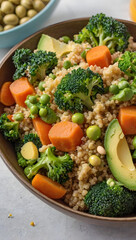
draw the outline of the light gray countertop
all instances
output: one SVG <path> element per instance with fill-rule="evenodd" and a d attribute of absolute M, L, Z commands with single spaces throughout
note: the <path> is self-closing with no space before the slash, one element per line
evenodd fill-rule
<path fill-rule="evenodd" d="M 120 239 L 128 240 L 132 240 L 136 239 L 136 230 L 135 223 L 128 227 L 119 225 L 115 228 L 111 226 L 108 227 L 92 225 L 78 221 L 59 212 L 50 207 L 37 198 L 20 184 L 8 169 L 0 158 L 0 240 L 48 240 L 94 240 L 92 239 L 101 240 L 122 240 Z M 129 0 L 79 0 L 60 0 L 59 4 L 50 18 L 45 24 L 45 26 L 61 21 L 73 18 L 86 17 L 96 13 L 103 12 L 111 16 L 118 18 L 126 19 L 130 20 L 129 13 Z M 0 49 L 0 60 L 2 59 L 9 49 Z M 30 221 L 34 221 L 35 227 L 30 226 Z M 10 213 L 14 216 L 11 218 L 7 218 Z"/>

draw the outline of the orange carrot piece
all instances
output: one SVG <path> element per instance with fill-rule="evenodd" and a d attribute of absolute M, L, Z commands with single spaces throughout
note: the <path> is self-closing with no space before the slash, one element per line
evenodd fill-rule
<path fill-rule="evenodd" d="M 127 106 L 129 107 L 124 107 L 119 110 L 119 112 L 118 119 L 124 134 L 127 135 L 132 135 L 136 134 L 136 106 Z"/>
<path fill-rule="evenodd" d="M 7 82 L 3 83 L 3 84 L 0 90 L 0 99 L 1 103 L 5 105 L 6 106 L 10 106 L 16 103 L 15 102 L 15 101 L 12 95 L 10 89 L 10 85 L 13 83 L 11 82 Z"/>
<path fill-rule="evenodd" d="M 34 89 L 32 85 L 31 85 L 26 77 L 22 77 L 22 78 L 15 80 L 10 86 L 10 90 L 14 98 L 16 103 L 19 105 L 23 107 L 26 107 L 25 102 L 27 95 L 29 95 L 30 93 L 30 95 L 34 93 Z"/>
<path fill-rule="evenodd" d="M 42 120 L 38 117 L 36 118 L 35 118 L 32 120 L 33 122 L 34 127 L 40 139 L 42 144 L 45 145 L 47 145 L 51 143 L 48 135 L 49 132 L 52 127 L 52 125 L 48 124 Z"/>
<path fill-rule="evenodd" d="M 61 185 L 59 183 L 55 182 L 51 179 L 45 176 L 40 174 L 36 174 L 32 181 L 32 186 L 39 191 L 48 197 L 54 199 L 58 199 L 62 198 L 65 194 L 66 193 L 66 189 Z"/>
<path fill-rule="evenodd" d="M 13 119 L 13 115 L 7 115 L 7 118 L 11 121 L 13 122 L 14 120 Z"/>
<path fill-rule="evenodd" d="M 53 126 L 49 132 L 49 138 L 52 144 L 59 150 L 63 151 L 64 152 L 68 152 L 73 151 L 77 148 L 75 147 L 81 144 L 81 139 L 83 136 L 83 132 L 79 125 L 75 123 L 67 121 L 62 121 L 58 123 L 57 123 Z"/>
<path fill-rule="evenodd" d="M 86 56 L 86 60 L 90 67 L 90 65 L 96 65 L 102 67 L 100 68 L 108 67 L 111 63 L 111 54 L 107 46 L 98 46 L 93 48 L 92 48 L 87 52 Z"/>

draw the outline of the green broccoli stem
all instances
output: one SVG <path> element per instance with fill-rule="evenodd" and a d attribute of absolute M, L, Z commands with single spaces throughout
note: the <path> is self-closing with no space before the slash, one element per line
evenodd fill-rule
<path fill-rule="evenodd" d="M 92 107 L 93 103 L 90 97 L 90 93 L 89 95 L 86 95 L 82 93 L 77 93 L 79 94 L 75 94 L 75 96 L 80 98 L 82 101 L 84 106 L 85 105 L 88 109 L 88 110 L 92 110 Z"/>
<path fill-rule="evenodd" d="M 28 179 L 31 179 L 34 175 L 38 174 L 37 173 L 40 169 L 45 167 L 45 162 L 43 158 L 42 160 L 41 160 L 34 165 L 26 167 L 24 170 L 24 174 L 26 175 Z"/>

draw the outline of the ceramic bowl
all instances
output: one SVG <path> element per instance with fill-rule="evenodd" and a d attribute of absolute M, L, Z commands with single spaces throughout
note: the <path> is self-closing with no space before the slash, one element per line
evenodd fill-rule
<path fill-rule="evenodd" d="M 46 21 L 49 17 L 55 8 L 59 1 L 60 0 L 50 0 L 50 2 L 46 5 L 44 9 L 43 9 L 36 15 L 31 19 L 25 23 L 21 25 L 19 25 L 11 29 L 6 31 L 0 32 L 0 48 L 5 48 L 14 46 L 16 44 L 32 34 L 40 29 L 44 27 Z"/>
<path fill-rule="evenodd" d="M 26 188 L 43 201 L 47 204 L 60 211 L 72 217 L 76 217 L 77 219 L 85 221 L 89 223 L 110 224 L 115 225 L 135 222 L 136 220 L 136 215 L 132 216 L 123 217 L 117 218 L 113 218 L 97 216 L 91 215 L 87 213 L 76 211 L 67 206 L 64 202 L 60 200 L 58 201 L 50 199 L 32 187 L 31 183 L 29 181 L 25 176 L 21 167 L 18 165 L 13 147 L 13 146 L 4 139 L 2 135 L 0 135 L 0 154 L 3 160 L 8 167 L 15 176 Z M 12 76 L 14 72 L 14 67 L 12 61 L 12 56 L 17 48 L 29 48 L 33 50 L 35 49 L 42 33 L 47 34 L 53 37 L 58 38 L 63 35 L 67 35 L 72 38 L 72 36 L 80 31 L 88 22 L 89 18 L 82 18 L 80 19 L 76 19 L 63 22 L 59 23 L 49 26 L 34 34 L 17 45 L 11 49 L 2 61 L 0 65 L 0 80 L 1 78 L 0 86 L 8 79 L 8 81 L 12 81 Z M 132 22 L 123 20 L 118 20 L 124 23 L 127 27 L 130 33 L 136 41 L 136 24 Z M 0 114 L 3 110 L 3 105 L 0 105 Z"/>

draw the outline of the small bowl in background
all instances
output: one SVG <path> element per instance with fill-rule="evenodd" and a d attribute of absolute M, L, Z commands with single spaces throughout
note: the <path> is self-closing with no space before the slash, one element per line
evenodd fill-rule
<path fill-rule="evenodd" d="M 28 21 L 23 24 L 16 26 L 13 28 L 9 30 L 0 32 L 0 48 L 5 48 L 14 46 L 17 43 L 21 41 L 30 35 L 42 28 L 45 24 L 45 22 L 49 17 L 55 8 L 59 1 L 60 0 L 50 0 L 49 2 L 41 11 Z"/>

